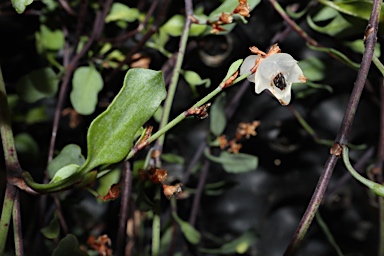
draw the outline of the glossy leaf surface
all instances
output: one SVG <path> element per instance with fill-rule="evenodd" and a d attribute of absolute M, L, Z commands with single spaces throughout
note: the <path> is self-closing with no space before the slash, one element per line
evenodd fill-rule
<path fill-rule="evenodd" d="M 135 134 L 155 112 L 166 95 L 164 81 L 161 72 L 145 69 L 132 69 L 127 72 L 123 87 L 107 109 L 92 122 L 87 134 L 88 154 L 86 162 L 82 169 L 86 172 L 91 170 L 99 165 L 116 163 L 124 159 L 132 147 Z"/>

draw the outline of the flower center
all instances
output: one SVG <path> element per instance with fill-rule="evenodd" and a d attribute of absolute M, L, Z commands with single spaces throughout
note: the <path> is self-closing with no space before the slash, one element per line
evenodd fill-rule
<path fill-rule="evenodd" d="M 279 73 L 274 77 L 272 81 L 275 86 L 281 90 L 284 90 L 286 87 L 287 86 L 285 78 L 281 72 Z"/>

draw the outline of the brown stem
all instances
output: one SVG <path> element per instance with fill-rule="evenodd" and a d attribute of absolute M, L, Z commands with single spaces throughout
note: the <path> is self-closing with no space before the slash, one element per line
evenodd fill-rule
<path fill-rule="evenodd" d="M 372 59 L 375 45 L 377 38 L 377 31 L 381 5 L 382 1 L 380 0 L 374 0 L 373 7 L 370 19 L 366 30 L 365 43 L 365 49 L 359 71 L 358 72 L 354 87 L 351 94 L 346 112 L 343 119 L 341 126 L 334 142 L 342 146 L 347 145 L 350 130 L 362 92 L 368 74 Z M 321 202 L 335 165 L 338 159 L 335 155 L 330 155 L 324 167 L 323 171 L 311 200 L 287 249 L 284 255 L 286 256 L 295 254 L 309 227 Z"/>
<path fill-rule="evenodd" d="M 127 160 L 122 171 L 122 189 L 123 187 L 121 198 L 120 215 L 119 220 L 119 224 L 117 236 L 116 249 L 116 255 L 125 255 L 126 235 L 126 227 L 128 218 L 129 208 L 129 203 L 132 186 L 132 174 L 129 162 Z"/>

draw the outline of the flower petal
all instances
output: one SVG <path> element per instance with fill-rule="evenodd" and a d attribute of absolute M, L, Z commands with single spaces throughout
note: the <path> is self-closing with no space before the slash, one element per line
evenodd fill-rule
<path fill-rule="evenodd" d="M 246 74 L 246 73 L 250 73 L 250 71 L 255 65 L 256 60 L 258 57 L 258 55 L 251 55 L 247 57 L 246 57 L 243 62 L 240 68 L 240 76 Z M 251 74 L 247 79 L 252 82 L 255 82 L 254 78 L 254 74 Z"/>

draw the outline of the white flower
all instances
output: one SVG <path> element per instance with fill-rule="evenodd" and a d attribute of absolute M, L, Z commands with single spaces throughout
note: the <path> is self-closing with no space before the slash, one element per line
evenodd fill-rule
<path fill-rule="evenodd" d="M 248 80 L 255 83 L 255 92 L 258 94 L 267 89 L 279 100 L 282 105 L 288 105 L 291 99 L 291 87 L 292 83 L 302 83 L 306 81 L 306 79 L 296 60 L 291 55 L 284 53 L 275 53 L 263 58 L 259 55 L 252 55 L 247 57 L 240 68 L 240 75 L 248 73 L 255 65 L 257 59 L 261 58 L 256 68 L 256 72 L 248 77 Z"/>

